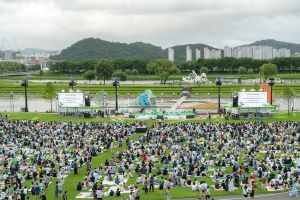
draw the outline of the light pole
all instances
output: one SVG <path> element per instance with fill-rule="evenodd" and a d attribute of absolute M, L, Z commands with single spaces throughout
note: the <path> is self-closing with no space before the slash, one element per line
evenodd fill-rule
<path fill-rule="evenodd" d="M 107 97 L 105 93 L 103 95 L 103 112 L 105 116 L 106 110 L 106 99 Z"/>
<path fill-rule="evenodd" d="M 273 86 L 275 85 L 274 78 L 269 78 L 269 80 L 268 84 L 271 90 L 271 94 L 270 95 L 271 98 L 270 101 L 271 106 L 273 102 Z"/>
<path fill-rule="evenodd" d="M 58 94 L 56 94 L 56 112 L 58 112 Z"/>
<path fill-rule="evenodd" d="M 74 90 L 74 86 L 77 84 L 75 79 L 72 78 L 69 83 L 69 87 L 73 88 L 72 89 L 73 92 Z"/>
<path fill-rule="evenodd" d="M 28 112 L 28 105 L 27 94 L 28 80 L 29 79 L 23 79 L 22 82 L 21 86 L 24 87 L 25 101 L 25 110 L 23 111 Z"/>
<path fill-rule="evenodd" d="M 119 83 L 120 78 L 118 77 L 116 77 L 114 83 L 113 81 L 113 85 L 115 88 L 115 103 L 116 101 L 115 109 L 116 113 L 118 110 L 118 88 L 120 85 L 120 81 Z"/>
<path fill-rule="evenodd" d="M 221 77 L 217 77 L 216 81 L 216 85 L 218 88 L 218 113 L 220 113 L 221 109 L 221 104 L 220 103 L 221 97 L 220 88 L 221 90 L 222 81 Z"/>
<path fill-rule="evenodd" d="M 14 100 L 13 102 L 14 95 L 12 91 L 10 94 L 10 102 L 11 112 L 14 112 Z"/>
<path fill-rule="evenodd" d="M 128 105 L 130 105 L 130 97 L 129 99 L 130 93 L 127 93 L 128 101 Z"/>

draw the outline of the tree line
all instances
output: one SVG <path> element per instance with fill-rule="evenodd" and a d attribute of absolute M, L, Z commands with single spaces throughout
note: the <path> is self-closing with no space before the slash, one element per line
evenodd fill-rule
<path fill-rule="evenodd" d="M 225 73 L 239 73 L 239 68 L 243 66 L 246 70 L 250 70 L 250 73 L 255 73 L 259 72 L 260 68 L 263 64 L 270 63 L 274 64 L 278 67 L 278 71 L 282 73 L 285 72 L 289 73 L 290 72 L 300 72 L 300 57 L 277 58 L 269 60 L 260 60 L 249 58 L 240 58 L 226 57 L 219 59 L 200 59 L 194 62 L 187 62 L 180 65 L 179 67 L 182 71 L 185 70 L 189 71 L 194 70 L 200 73 L 201 67 L 207 67 L 208 72 Z"/>
<path fill-rule="evenodd" d="M 24 64 L 16 63 L 18 62 L 6 61 L 1 61 L 0 64 L 0 73 L 9 72 L 17 72 L 24 71 L 26 70 L 26 66 Z"/>
<path fill-rule="evenodd" d="M 259 69 L 263 64 L 270 63 L 277 65 L 279 72 L 300 72 L 300 57 L 279 58 L 275 58 L 270 60 L 258 60 L 250 58 L 239 58 L 225 57 L 227 58 L 215 59 L 200 59 L 196 61 L 183 63 L 181 64 L 176 64 L 176 67 L 183 73 L 188 72 L 194 70 L 199 73 L 203 67 L 207 68 L 207 72 L 224 73 L 239 73 L 239 68 L 243 67 L 251 73 L 255 73 L 259 72 Z M 130 59 L 117 59 L 115 60 L 110 60 L 110 61 L 114 68 L 114 70 L 120 70 L 124 72 L 129 75 L 136 75 L 140 74 L 147 75 L 153 73 L 147 70 L 147 65 L 153 61 L 146 60 Z M 68 61 L 58 62 L 52 65 L 50 69 L 53 71 L 61 73 L 80 73 L 90 70 L 94 70 L 98 62 L 101 62 L 101 60 L 92 60 L 90 61 L 76 62 L 72 61 Z"/>

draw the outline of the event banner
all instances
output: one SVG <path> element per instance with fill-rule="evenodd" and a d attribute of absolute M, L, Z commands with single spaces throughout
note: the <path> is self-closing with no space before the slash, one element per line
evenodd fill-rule
<path fill-rule="evenodd" d="M 83 93 L 58 93 L 58 102 L 60 107 L 82 107 L 84 106 L 84 102 Z"/>
<path fill-rule="evenodd" d="M 267 92 L 239 92 L 238 99 L 238 105 L 241 107 L 263 107 L 267 105 Z"/>

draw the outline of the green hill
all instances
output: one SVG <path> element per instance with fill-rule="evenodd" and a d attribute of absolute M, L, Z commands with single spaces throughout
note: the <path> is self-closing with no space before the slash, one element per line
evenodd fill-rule
<path fill-rule="evenodd" d="M 248 45 L 255 46 L 263 45 L 270 46 L 277 49 L 280 48 L 286 48 L 291 50 L 291 54 L 294 54 L 296 52 L 300 52 L 300 44 L 295 43 L 291 43 L 279 41 L 277 41 L 273 39 L 265 39 L 267 40 L 262 40 L 254 42 L 254 43 Z"/>
<path fill-rule="evenodd" d="M 160 47 L 140 42 L 131 43 L 131 44 L 115 42 L 111 42 L 99 39 L 93 38 L 88 38 L 79 41 L 67 48 L 62 51 L 60 55 L 54 56 L 51 58 L 54 60 L 67 60 L 80 61 L 98 59 L 121 59 L 119 58 L 128 59 L 138 59 L 149 60 L 167 58 L 163 53 L 163 49 Z"/>
<path fill-rule="evenodd" d="M 164 50 L 160 47 L 145 43 L 139 42 L 132 43 L 128 44 L 127 43 L 111 42 L 95 38 L 88 38 L 79 41 L 67 48 L 63 50 L 59 55 L 51 57 L 54 60 L 64 60 L 81 61 L 99 59 L 140 59 L 145 60 L 164 59 L 168 59 L 168 49 L 164 49 Z M 172 47 L 175 51 L 175 62 L 180 63 L 185 62 L 186 58 L 186 46 L 190 46 L 193 51 L 193 60 L 195 60 L 195 52 L 196 48 L 201 49 L 201 57 L 203 57 L 203 50 L 206 46 L 210 49 L 214 48 L 204 44 L 188 44 L 186 45 L 180 45 Z"/>
<path fill-rule="evenodd" d="M 95 38 L 88 38 L 79 41 L 67 48 L 63 50 L 59 55 L 51 57 L 51 59 L 56 60 L 63 60 L 82 61 L 98 59 L 138 59 L 145 60 L 164 59 L 168 59 L 168 49 L 162 49 L 161 47 L 146 43 L 141 42 L 129 43 L 131 44 L 116 42 L 112 42 L 99 39 Z M 193 51 L 192 56 L 194 61 L 196 58 L 195 52 L 197 47 L 201 52 L 201 58 L 205 57 L 204 56 L 204 48 L 206 47 L 212 50 L 214 47 L 204 44 L 199 43 L 197 44 L 188 44 L 173 46 L 175 53 L 175 63 L 182 63 L 186 61 L 186 47 L 189 46 L 191 47 Z M 300 44 L 277 41 L 272 39 L 257 41 L 253 43 L 248 45 L 252 46 L 257 45 L 264 45 L 271 46 L 274 48 L 286 48 L 290 49 L 292 54 L 296 52 L 300 52 Z M 223 49 L 222 52 L 223 55 Z"/>

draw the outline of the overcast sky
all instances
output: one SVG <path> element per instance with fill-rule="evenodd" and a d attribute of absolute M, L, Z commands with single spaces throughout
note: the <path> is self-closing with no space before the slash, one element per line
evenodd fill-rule
<path fill-rule="evenodd" d="M 195 43 L 202 43 L 221 48 L 226 45 L 234 46 L 268 38 L 290 42 L 300 43 L 300 0 L 0 0 L 0 45 L 5 37 L 3 49 L 12 49 L 32 47 L 55 50 L 59 50 L 67 47 L 81 39 L 89 37 L 95 37 L 111 41 L 126 42 L 128 43 L 138 41 L 155 44 L 164 48 L 180 44 Z"/>

